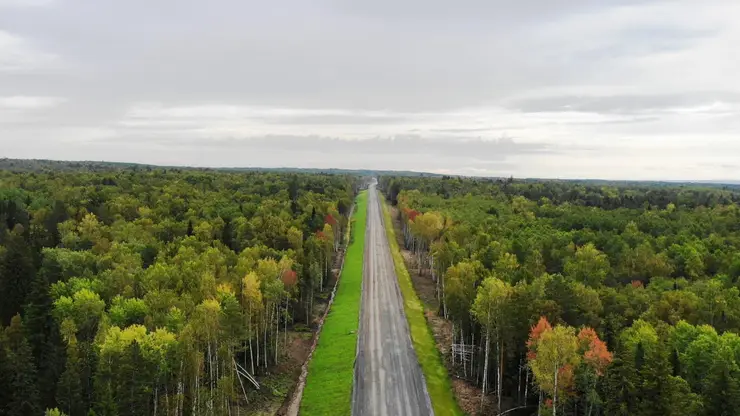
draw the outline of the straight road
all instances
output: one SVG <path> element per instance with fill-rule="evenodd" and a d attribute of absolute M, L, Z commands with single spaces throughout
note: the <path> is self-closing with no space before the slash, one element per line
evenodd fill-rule
<path fill-rule="evenodd" d="M 424 379 L 412 344 L 403 306 L 403 299 L 398 284 L 382 217 L 382 213 L 375 185 L 371 185 L 368 192 L 368 209 L 364 259 L 362 299 L 357 354 L 355 366 L 352 411 L 353 416 L 425 416 L 433 414 Z"/>

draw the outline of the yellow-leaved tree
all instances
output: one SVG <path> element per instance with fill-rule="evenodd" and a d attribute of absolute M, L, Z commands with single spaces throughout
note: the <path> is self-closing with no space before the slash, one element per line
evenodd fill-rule
<path fill-rule="evenodd" d="M 551 328 L 545 328 L 530 345 L 531 352 L 529 356 L 529 363 L 540 390 L 552 396 L 553 416 L 557 415 L 557 403 L 558 395 L 563 393 L 569 389 L 573 382 L 573 372 L 580 362 L 581 358 L 579 351 L 579 342 L 574 328 L 561 325 Z"/>

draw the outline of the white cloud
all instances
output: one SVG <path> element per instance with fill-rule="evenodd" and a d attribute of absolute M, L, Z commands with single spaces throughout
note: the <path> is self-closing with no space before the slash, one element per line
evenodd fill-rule
<path fill-rule="evenodd" d="M 65 99 L 57 97 L 31 96 L 8 96 L 4 97 L 0 96 L 0 109 L 13 110 L 32 110 L 50 108 L 58 105 L 65 101 Z"/>
<path fill-rule="evenodd" d="M 45 68 L 59 59 L 56 55 L 44 52 L 37 49 L 27 41 L 20 37 L 6 31 L 0 30 L 0 73 L 7 72 L 24 72 L 33 71 Z"/>

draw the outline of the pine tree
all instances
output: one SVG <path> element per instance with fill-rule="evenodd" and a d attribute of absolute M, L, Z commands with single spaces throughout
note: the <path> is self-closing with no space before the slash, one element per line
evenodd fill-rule
<path fill-rule="evenodd" d="M 224 226 L 222 231 L 221 240 L 225 246 L 230 249 L 234 250 L 234 242 L 233 233 L 234 235 L 233 225 L 230 219 L 228 218 L 224 221 Z"/>
<path fill-rule="evenodd" d="M 10 374 L 10 363 L 7 351 L 7 343 L 4 329 L 0 324 L 0 374 L 3 376 L 0 376 L 0 414 L 4 414 L 5 410 L 11 397 L 11 393 L 9 379 L 4 375 Z"/>
<path fill-rule="evenodd" d="M 68 337 L 67 356 L 65 369 L 59 380 L 56 391 L 56 398 L 60 409 L 64 411 L 70 416 L 84 416 L 85 410 L 82 398 L 81 371 L 81 362 L 76 338 L 73 333 Z"/>
<path fill-rule="evenodd" d="M 6 416 L 28 416 L 37 415 L 42 412 L 36 382 L 36 369 L 31 348 L 25 336 L 20 315 L 15 315 L 11 320 L 11 324 L 5 331 L 7 339 L 8 349 L 7 357 L 8 361 L 6 365 L 8 372 L 2 376 L 10 378 L 10 399 L 6 407 Z"/>
<path fill-rule="evenodd" d="M 703 380 L 704 388 L 703 394 L 706 414 L 721 416 L 730 416 L 737 415 L 740 408 L 740 384 L 737 371 L 732 371 L 730 362 L 722 360 L 718 360 L 713 365 L 710 373 L 707 378 Z"/>
<path fill-rule="evenodd" d="M 34 274 L 33 259 L 30 248 L 23 236 L 23 226 L 16 226 L 14 230 L 9 234 L 5 245 L 6 249 L 0 264 L 0 291 L 3 300 L 0 304 L 0 322 L 6 323 L 16 314 L 20 313 L 29 291 Z"/>
<path fill-rule="evenodd" d="M 59 334 L 59 328 L 52 315 L 53 304 L 49 292 L 48 269 L 42 268 L 32 282 L 31 287 L 24 310 L 24 326 L 29 343 L 32 347 L 34 357 L 38 367 L 38 384 L 42 407 L 47 408 L 52 408 L 56 406 L 55 395 L 56 385 L 63 368 L 63 348 Z"/>

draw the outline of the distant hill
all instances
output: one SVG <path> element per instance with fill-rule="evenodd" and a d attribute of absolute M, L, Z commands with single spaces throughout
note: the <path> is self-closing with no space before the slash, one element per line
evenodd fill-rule
<path fill-rule="evenodd" d="M 217 170 L 236 171 L 265 171 L 288 172 L 315 173 L 337 174 L 361 176 L 408 176 L 431 177 L 442 177 L 443 175 L 425 172 L 405 171 L 374 170 L 368 169 L 359 169 L 355 170 L 330 168 L 326 169 L 312 168 L 298 168 L 282 167 L 280 168 L 220 168 Z"/>
<path fill-rule="evenodd" d="M 239 172 L 262 171 L 308 173 L 317 173 L 362 176 L 400 176 L 423 177 L 467 177 L 464 175 L 447 175 L 425 172 L 364 169 L 308 168 L 280 167 L 276 168 L 250 167 L 237 167 L 205 168 L 182 166 L 170 166 L 132 163 L 97 161 L 65 161 L 42 159 L 20 159 L 0 158 L 0 170 L 17 172 L 80 171 L 100 172 L 116 170 L 159 169 L 172 169 L 202 171 L 216 171 Z M 740 180 L 667 180 L 659 181 L 588 179 L 557 179 L 535 178 L 521 178 L 516 181 L 533 182 L 555 181 L 593 185 L 630 186 L 650 185 L 665 186 L 700 185 L 717 188 L 725 187 L 736 188 L 740 187 Z M 496 179 L 504 180 L 508 178 L 486 177 L 469 177 L 473 179 L 487 180 Z"/>
<path fill-rule="evenodd" d="M 306 173 L 317 173 L 362 176 L 377 176 L 381 175 L 406 176 L 441 177 L 442 175 L 424 172 L 359 169 L 343 169 L 329 168 L 325 169 L 315 168 L 303 168 L 283 167 L 277 168 L 243 167 L 206 168 L 180 166 L 167 166 L 144 164 L 97 161 L 64 161 L 41 159 L 18 159 L 0 158 L 0 170 L 6 170 L 16 172 L 74 171 L 84 171 L 99 172 L 116 170 L 143 169 L 172 169 L 206 171 L 219 171 L 238 172 L 261 171 Z"/>

